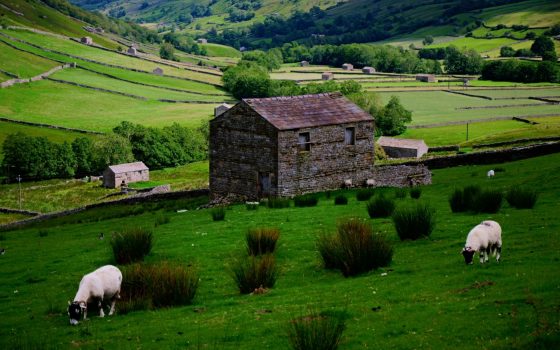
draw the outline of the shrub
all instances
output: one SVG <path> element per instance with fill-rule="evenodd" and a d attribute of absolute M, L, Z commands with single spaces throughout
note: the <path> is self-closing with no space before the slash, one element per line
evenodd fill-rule
<path fill-rule="evenodd" d="M 156 227 L 166 224 L 168 224 L 171 220 L 170 216 L 161 214 L 157 216 L 156 217 L 154 225 Z"/>
<path fill-rule="evenodd" d="M 361 189 L 356 192 L 356 197 L 358 201 L 366 201 L 370 199 L 373 195 L 374 193 L 374 189 Z"/>
<path fill-rule="evenodd" d="M 378 234 L 373 234 L 372 228 L 366 221 L 356 218 L 352 218 L 341 221 L 337 226 L 337 232 L 334 236 L 321 235 L 317 243 L 318 249 L 325 267 L 340 269 L 345 277 L 352 276 L 380 267 L 389 265 L 391 261 L 393 252 L 392 246 L 385 236 Z"/>
<path fill-rule="evenodd" d="M 280 234 L 279 230 L 275 228 L 257 228 L 255 229 L 249 229 L 246 235 L 246 239 L 248 254 L 253 256 L 266 254 L 275 252 L 276 244 Z"/>
<path fill-rule="evenodd" d="M 493 189 L 489 189 L 480 192 L 474 199 L 471 209 L 473 211 L 476 213 L 496 213 L 500 210 L 502 202 L 503 196 L 502 192 L 498 190 Z"/>
<path fill-rule="evenodd" d="M 337 205 L 346 205 L 348 202 L 348 198 L 344 195 L 340 194 L 342 195 L 337 195 L 334 199 L 334 204 Z"/>
<path fill-rule="evenodd" d="M 309 315 L 293 319 L 289 322 L 287 330 L 287 336 L 292 348 L 296 350 L 333 350 L 337 349 L 345 327 L 345 317 L 335 314 L 323 312 L 319 313 L 314 312 Z"/>
<path fill-rule="evenodd" d="M 521 187 L 511 187 L 506 194 L 506 199 L 510 206 L 514 207 L 518 209 L 532 209 L 537 201 L 538 195 L 535 190 Z"/>
<path fill-rule="evenodd" d="M 48 231 L 43 229 L 39 230 L 38 233 L 39 237 L 47 237 L 48 235 Z"/>
<path fill-rule="evenodd" d="M 422 191 L 420 187 L 415 186 L 415 187 L 410 188 L 410 197 L 414 199 L 419 199 L 421 195 Z"/>
<path fill-rule="evenodd" d="M 258 208 L 260 204 L 259 202 L 246 202 L 246 209 L 249 210 L 258 210 Z"/>
<path fill-rule="evenodd" d="M 239 289 L 240 293 L 245 294 L 252 293 L 258 288 L 272 288 L 276 282 L 278 271 L 275 264 L 275 259 L 273 255 L 269 254 L 254 257 L 256 256 L 249 256 L 241 260 L 235 261 L 232 269 L 233 277 Z"/>
<path fill-rule="evenodd" d="M 318 202 L 318 198 L 316 196 L 308 194 L 309 195 L 303 195 L 294 197 L 294 205 L 297 207 L 309 207 L 316 206 Z"/>
<path fill-rule="evenodd" d="M 286 208 L 290 207 L 290 199 L 286 198 L 282 198 L 270 197 L 266 202 L 266 204 L 268 208 L 277 209 Z"/>
<path fill-rule="evenodd" d="M 409 239 L 414 240 L 424 237 L 429 237 L 435 226 L 435 211 L 426 204 L 422 203 L 418 203 L 414 206 L 397 208 L 392 217 L 398 235 L 401 240 Z"/>
<path fill-rule="evenodd" d="M 128 267 L 123 270 L 123 279 L 121 291 L 121 301 L 117 303 L 120 312 L 125 313 L 131 311 L 191 304 L 195 296 L 198 287 L 199 277 L 197 272 L 194 268 L 168 262 L 162 262 L 155 265 L 135 264 Z"/>
<path fill-rule="evenodd" d="M 480 195 L 481 191 L 480 187 L 476 185 L 470 185 L 460 189 L 455 189 L 449 198 L 449 201 L 452 212 L 462 212 L 472 210 L 475 204 L 476 198 Z"/>
<path fill-rule="evenodd" d="M 395 205 L 393 200 L 385 197 L 381 195 L 374 198 L 370 200 L 367 204 L 367 210 L 370 218 L 376 218 L 387 217 L 391 215 L 395 209 Z"/>
<path fill-rule="evenodd" d="M 115 234 L 111 241 L 114 257 L 117 264 L 128 264 L 134 262 L 142 261 L 146 255 L 150 253 L 153 243 L 153 236 L 151 231 L 141 228 L 132 228 L 121 231 Z"/>
<path fill-rule="evenodd" d="M 407 194 L 407 189 L 405 188 L 395 188 L 395 197 L 401 199 L 405 198 Z"/>
<path fill-rule="evenodd" d="M 223 221 L 225 218 L 226 212 L 225 208 L 220 206 L 221 207 L 216 207 L 212 209 L 211 209 L 210 213 L 212 217 L 213 221 Z"/>

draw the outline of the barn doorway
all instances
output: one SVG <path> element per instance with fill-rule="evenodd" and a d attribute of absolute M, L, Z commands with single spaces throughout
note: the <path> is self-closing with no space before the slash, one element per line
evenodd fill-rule
<path fill-rule="evenodd" d="M 259 198 L 266 197 L 267 197 L 272 194 L 271 193 L 271 182 L 270 175 L 269 173 L 265 173 L 259 172 L 258 177 L 258 194 Z"/>

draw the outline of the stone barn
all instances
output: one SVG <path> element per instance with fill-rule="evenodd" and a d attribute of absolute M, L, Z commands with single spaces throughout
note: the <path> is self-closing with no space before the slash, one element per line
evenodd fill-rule
<path fill-rule="evenodd" d="M 128 48 L 127 53 L 130 55 L 136 56 L 137 55 L 137 51 L 136 47 L 132 46 Z"/>
<path fill-rule="evenodd" d="M 362 68 L 362 72 L 366 74 L 374 74 L 376 72 L 375 68 L 371 67 L 367 66 L 369 67 L 364 67 Z"/>
<path fill-rule="evenodd" d="M 435 75 L 431 74 L 418 74 L 417 73 L 416 78 L 417 81 L 433 83 L 431 82 L 437 82 Z"/>
<path fill-rule="evenodd" d="M 80 42 L 86 45 L 92 45 L 93 43 L 93 39 L 91 37 L 87 36 L 80 38 Z"/>
<path fill-rule="evenodd" d="M 352 71 L 354 68 L 352 64 L 348 63 L 344 63 L 342 66 L 342 68 L 343 70 Z"/>
<path fill-rule="evenodd" d="M 309 62 L 304 60 L 305 61 L 301 61 L 300 63 L 300 67 L 305 67 L 309 66 Z"/>
<path fill-rule="evenodd" d="M 162 68 L 158 67 L 156 67 L 153 71 L 154 74 L 162 76 L 164 72 Z"/>
<path fill-rule="evenodd" d="M 300 194 L 340 188 L 345 185 L 364 186 L 373 175 L 374 161 L 374 118 L 339 93 L 253 99 L 245 99 L 210 122 L 210 198 L 217 202 L 221 200 L 255 200 L 270 196 L 288 197 Z"/>
<path fill-rule="evenodd" d="M 425 140 L 411 139 L 405 139 L 382 136 L 377 141 L 378 145 L 382 147 L 387 155 L 391 158 L 408 158 L 410 157 L 419 158 L 423 155 L 428 152 L 428 147 L 424 141 Z"/>
<path fill-rule="evenodd" d="M 103 173 L 103 183 L 104 187 L 113 188 L 117 188 L 130 183 L 142 181 L 149 181 L 149 168 L 142 162 L 135 162 L 133 163 L 128 163 L 109 166 Z"/>
<path fill-rule="evenodd" d="M 322 74 L 322 80 L 333 80 L 334 78 L 334 76 L 332 72 L 325 72 L 323 73 Z"/>
<path fill-rule="evenodd" d="M 197 38 L 197 43 L 200 44 L 206 44 L 208 43 L 207 40 L 208 39 L 200 38 L 198 40 Z"/>

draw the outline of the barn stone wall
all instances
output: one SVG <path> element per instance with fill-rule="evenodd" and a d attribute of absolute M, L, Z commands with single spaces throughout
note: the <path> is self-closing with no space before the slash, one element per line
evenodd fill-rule
<path fill-rule="evenodd" d="M 244 103 L 240 103 L 210 122 L 210 186 L 211 200 L 215 201 L 226 197 L 233 201 L 238 200 L 256 200 L 259 196 L 259 173 L 268 175 L 271 183 L 270 194 L 275 196 L 278 184 L 276 175 L 278 160 L 277 131 L 273 126 L 256 113 Z"/>
<path fill-rule="evenodd" d="M 364 186 L 367 179 L 372 179 L 374 158 L 373 121 L 343 124 L 284 131 L 279 132 L 278 195 L 283 196 L 292 196 L 305 193 L 341 188 L 347 180 L 351 180 L 354 186 Z M 309 131 L 310 137 L 310 151 L 300 151 L 298 144 L 298 135 Z M 346 145 L 344 141 L 345 131 L 349 127 L 355 127 L 355 145 Z"/>
<path fill-rule="evenodd" d="M 145 181 L 149 181 L 149 170 L 130 171 L 124 173 L 114 174 L 110 169 L 106 169 L 103 175 L 104 186 L 110 188 L 115 188 L 120 187 L 123 181 L 127 184 L 135 182 Z"/>
<path fill-rule="evenodd" d="M 418 154 L 418 150 L 416 149 L 410 148 L 396 147 L 386 146 L 382 146 L 383 149 L 387 155 L 391 158 L 416 158 Z"/>
<path fill-rule="evenodd" d="M 402 187 L 431 184 L 431 173 L 425 165 L 421 164 L 415 165 L 398 165 L 376 166 L 374 169 L 374 173 L 373 177 L 375 181 L 375 187 Z"/>

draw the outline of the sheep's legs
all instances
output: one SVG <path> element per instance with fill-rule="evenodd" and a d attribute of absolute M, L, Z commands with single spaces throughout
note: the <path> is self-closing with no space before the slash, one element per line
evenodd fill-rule
<path fill-rule="evenodd" d="M 499 262 L 501 257 L 501 246 L 498 246 L 497 248 L 496 261 Z"/>
<path fill-rule="evenodd" d="M 98 303 L 99 311 L 100 309 L 99 317 L 104 317 L 105 315 L 103 309 L 102 301 L 100 300 Z"/>
<path fill-rule="evenodd" d="M 482 264 L 487 261 L 488 261 L 488 249 L 483 249 L 481 250 L 480 251 L 479 257 L 480 259 L 480 263 Z"/>
<path fill-rule="evenodd" d="M 113 298 L 111 303 L 111 307 L 109 312 L 109 316 L 113 315 L 114 313 L 115 308 L 116 298 Z"/>

